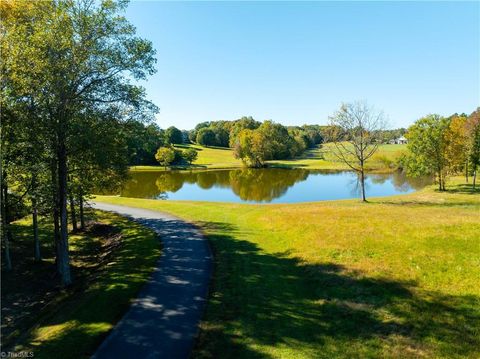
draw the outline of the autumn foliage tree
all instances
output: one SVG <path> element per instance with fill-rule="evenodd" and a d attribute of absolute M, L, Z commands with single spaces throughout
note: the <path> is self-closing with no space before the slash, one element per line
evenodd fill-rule
<path fill-rule="evenodd" d="M 173 148 L 167 147 L 160 147 L 157 151 L 155 155 L 156 160 L 163 166 L 165 167 L 165 169 L 174 161 L 175 157 L 175 151 Z"/>

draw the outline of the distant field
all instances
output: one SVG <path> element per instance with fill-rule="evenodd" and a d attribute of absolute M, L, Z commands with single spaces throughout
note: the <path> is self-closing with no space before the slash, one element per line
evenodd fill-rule
<path fill-rule="evenodd" d="M 313 169 L 338 170 L 349 169 L 349 167 L 335 157 L 331 151 L 333 144 L 327 143 L 323 145 L 306 151 L 303 156 L 289 160 L 269 161 L 269 164 L 276 166 L 301 167 L 302 168 Z M 366 166 L 368 170 L 377 171 L 390 170 L 395 168 L 395 163 L 402 153 L 406 151 L 406 145 L 395 145 L 387 144 L 380 146 L 376 154 L 367 162 Z"/>
<path fill-rule="evenodd" d="M 168 212 L 195 223 L 205 232 L 215 253 L 215 275 L 205 318 L 194 357 L 256 358 L 480 358 L 480 288 L 477 283 L 480 275 L 480 190 L 473 192 L 470 186 L 461 184 L 461 179 L 451 180 L 447 193 L 440 193 L 432 186 L 414 194 L 372 199 L 366 204 L 351 200 L 293 204 L 269 205 L 153 200 L 100 196 L 97 200 Z"/>
<path fill-rule="evenodd" d="M 350 169 L 349 167 L 335 158 L 329 150 L 332 145 L 327 143 L 327 144 L 306 151 L 304 155 L 294 159 L 288 160 L 283 160 L 267 161 L 269 165 L 277 167 L 295 167 L 309 169 L 340 170 Z M 195 148 L 198 152 L 198 157 L 192 166 L 172 166 L 173 169 L 195 168 L 204 169 L 214 169 L 237 168 L 242 166 L 242 162 L 234 158 L 232 149 L 216 147 L 204 147 L 197 145 L 189 144 L 191 145 L 176 145 L 177 148 Z M 374 171 L 388 171 L 394 169 L 394 163 L 398 158 L 406 149 L 406 145 L 389 145 L 381 145 L 378 151 L 367 164 L 368 169 Z M 164 170 L 159 166 L 135 166 L 130 168 L 135 171 L 156 170 Z"/>

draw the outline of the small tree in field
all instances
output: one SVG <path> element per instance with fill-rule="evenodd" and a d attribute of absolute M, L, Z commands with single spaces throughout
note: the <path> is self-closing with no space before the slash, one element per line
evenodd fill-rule
<path fill-rule="evenodd" d="M 185 160 L 190 164 L 197 159 L 198 155 L 198 152 L 195 150 L 191 148 L 186 150 L 185 150 L 182 155 Z"/>
<path fill-rule="evenodd" d="M 164 166 L 165 168 L 173 162 L 175 158 L 175 153 L 174 149 L 167 147 L 160 147 L 157 151 L 155 155 L 156 160 L 160 163 L 160 165 Z"/>
<path fill-rule="evenodd" d="M 341 108 L 330 118 L 330 126 L 327 132 L 326 140 L 333 143 L 332 150 L 333 155 L 360 175 L 362 201 L 366 201 L 365 186 L 365 162 L 374 155 L 383 139 L 383 134 L 386 127 L 386 121 L 382 112 L 377 112 L 367 104 L 363 102 L 350 103 L 342 104 Z"/>

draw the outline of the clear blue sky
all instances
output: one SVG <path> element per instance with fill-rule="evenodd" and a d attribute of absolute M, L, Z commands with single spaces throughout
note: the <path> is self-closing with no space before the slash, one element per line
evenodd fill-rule
<path fill-rule="evenodd" d="M 406 127 L 418 118 L 429 113 L 448 115 L 457 112 L 471 113 L 480 103 L 480 2 L 312 2 L 299 3 L 281 2 L 182 2 L 132 1 L 125 15 L 137 28 L 138 34 L 152 41 L 157 53 L 157 74 L 144 83 L 148 96 L 161 109 L 157 121 L 162 128 L 174 125 L 182 129 L 189 129 L 199 122 L 213 120 L 231 120 L 250 115 L 259 120 L 271 119 L 286 125 L 324 124 L 342 102 L 365 100 L 388 115 L 392 127 Z"/>

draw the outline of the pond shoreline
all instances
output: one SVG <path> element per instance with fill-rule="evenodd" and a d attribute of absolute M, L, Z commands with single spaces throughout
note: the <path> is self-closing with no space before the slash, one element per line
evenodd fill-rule
<path fill-rule="evenodd" d="M 246 203 L 294 203 L 359 198 L 359 178 L 357 172 L 343 170 L 268 167 L 260 169 L 246 168 L 224 169 L 153 171 L 130 171 L 130 177 L 119 192 L 116 191 L 102 194 L 114 195 L 118 194 L 123 197 L 143 198 L 163 200 L 183 200 Z M 375 172 L 367 172 L 367 196 L 372 197 L 385 196 L 412 192 L 432 183 L 428 178 L 413 179 L 408 177 L 401 170 L 387 173 Z"/>

